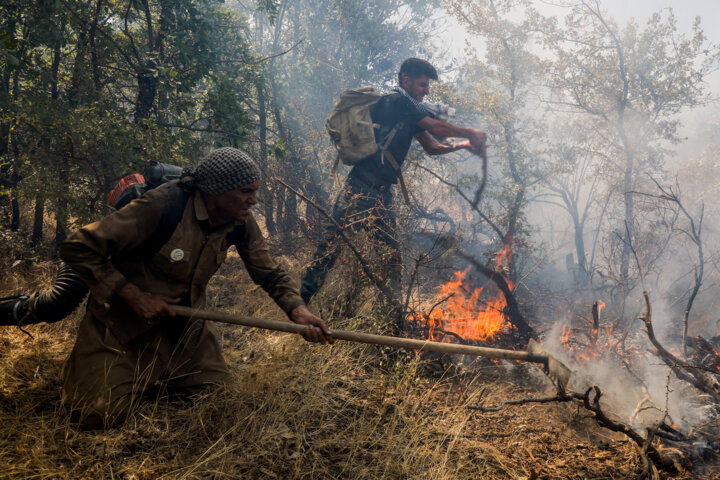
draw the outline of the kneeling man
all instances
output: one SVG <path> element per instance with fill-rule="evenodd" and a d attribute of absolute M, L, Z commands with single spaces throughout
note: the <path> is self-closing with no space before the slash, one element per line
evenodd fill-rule
<path fill-rule="evenodd" d="M 109 425 L 124 417 L 133 403 L 149 390 L 164 388 L 185 393 L 193 393 L 207 386 L 224 382 L 229 375 L 213 327 L 203 320 L 176 317 L 169 304 L 203 307 L 207 283 L 223 262 L 230 244 L 235 246 L 253 281 L 264 289 L 295 323 L 307 325 L 303 336 L 310 342 L 333 342 L 327 326 L 307 308 L 292 277 L 272 259 L 261 232 L 250 210 L 255 205 L 261 170 L 247 154 L 235 148 L 222 148 L 212 152 L 194 169 L 183 172 L 183 178 L 154 189 L 102 220 L 85 226 L 70 236 L 61 247 L 60 256 L 89 286 L 91 293 L 86 314 L 80 326 L 76 343 L 63 369 L 63 403 L 79 416 L 80 421 L 92 427 Z M 159 237 L 164 239 L 162 245 L 157 245 Z"/>

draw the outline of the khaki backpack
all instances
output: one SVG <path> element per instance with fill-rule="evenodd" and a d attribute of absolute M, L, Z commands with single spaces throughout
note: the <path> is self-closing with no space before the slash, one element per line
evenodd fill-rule
<path fill-rule="evenodd" d="M 354 165 L 364 158 L 374 153 L 379 149 L 375 139 L 375 128 L 380 126 L 373 123 L 371 116 L 371 109 L 384 95 L 374 91 L 372 87 L 367 86 L 356 89 L 348 89 L 342 92 L 339 99 L 330 113 L 326 121 L 326 128 L 338 152 L 338 158 L 346 165 Z"/>
<path fill-rule="evenodd" d="M 326 121 L 326 128 L 338 152 L 337 158 L 332 171 L 336 170 L 338 162 L 351 166 L 357 164 L 360 160 L 381 150 L 383 156 L 397 172 L 402 193 L 408 205 L 410 201 L 400 167 L 392 155 L 387 149 L 398 130 L 402 127 L 402 123 L 395 126 L 386 136 L 380 146 L 375 140 L 375 129 L 381 126 L 373 122 L 371 116 L 371 109 L 385 94 L 378 93 L 371 87 L 367 86 L 356 89 L 348 89 L 342 92 L 339 99 L 330 113 Z"/>

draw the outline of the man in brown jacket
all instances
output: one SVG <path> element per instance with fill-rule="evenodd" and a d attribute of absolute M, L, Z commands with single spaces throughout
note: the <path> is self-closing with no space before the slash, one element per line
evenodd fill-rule
<path fill-rule="evenodd" d="M 333 343 L 326 324 L 309 311 L 299 294 L 296 283 L 272 258 L 250 208 L 255 204 L 260 175 L 257 165 L 242 150 L 223 148 L 214 151 L 183 179 L 152 190 L 115 213 L 82 228 L 67 239 L 60 249 L 60 255 L 87 284 L 91 292 L 86 315 L 79 328 L 76 343 L 64 367 L 62 401 L 85 423 L 94 427 L 111 424 L 125 416 L 133 405 L 147 390 L 161 388 L 190 393 L 198 391 L 208 385 L 223 383 L 229 375 L 213 327 L 204 321 L 176 317 L 169 304 L 180 304 L 201 307 L 205 304 L 205 289 L 210 279 L 224 261 L 229 245 L 235 246 L 253 280 L 266 291 L 294 322 L 307 326 L 303 336 L 310 342 Z M 169 240 L 155 251 L 146 250 L 167 212 L 168 206 L 179 195 L 182 214 Z"/>

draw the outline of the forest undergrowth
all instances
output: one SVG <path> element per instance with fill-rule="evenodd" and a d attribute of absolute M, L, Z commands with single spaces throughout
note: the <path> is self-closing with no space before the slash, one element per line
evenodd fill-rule
<path fill-rule="evenodd" d="M 160 396 L 140 404 L 122 426 L 101 431 L 86 430 L 73 423 L 60 404 L 61 367 L 71 348 L 81 313 L 77 312 L 61 323 L 27 326 L 32 337 L 12 326 L 0 328 L 0 478 L 77 479 L 212 479 L 233 478 L 376 479 L 389 478 L 458 479 L 605 479 L 634 478 L 640 468 L 636 447 L 625 438 L 602 429 L 582 410 L 563 404 L 510 407 L 494 413 L 482 413 L 466 408 L 477 404 L 496 405 L 507 399 L 543 395 L 548 387 L 534 366 L 507 366 L 488 363 L 460 364 L 440 372 L 428 358 L 379 350 L 371 346 L 337 342 L 332 346 L 311 345 L 298 336 L 219 325 L 222 346 L 233 376 L 230 384 L 185 401 Z M 285 316 L 262 291 L 252 286 L 237 255 L 232 255 L 210 284 L 209 297 L 211 308 L 281 320 Z M 51 263 L 6 263 L 0 287 L 0 297 L 49 287 L 54 270 Z M 352 319 L 325 318 L 332 328 L 371 329 L 379 320 L 370 301 Z M 693 478 L 689 472 L 671 478 Z"/>

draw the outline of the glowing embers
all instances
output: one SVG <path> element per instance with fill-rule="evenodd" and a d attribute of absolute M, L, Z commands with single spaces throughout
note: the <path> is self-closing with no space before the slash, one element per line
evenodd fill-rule
<path fill-rule="evenodd" d="M 417 322 L 426 322 L 428 329 L 428 339 L 436 341 L 450 342 L 453 334 L 465 340 L 480 342 L 486 342 L 494 339 L 497 334 L 511 329 L 511 324 L 505 317 L 504 313 L 507 303 L 503 294 L 498 290 L 491 300 L 483 300 L 483 293 L 486 287 L 474 288 L 465 280 L 471 267 L 467 267 L 464 271 L 454 272 L 454 279 L 449 281 L 441 287 L 436 297 L 436 305 L 428 312 L 420 312 L 409 316 L 409 320 Z M 509 258 L 509 247 L 497 254 L 497 264 L 496 271 L 499 272 L 506 268 L 504 264 Z M 508 285 L 511 291 L 515 286 L 508 280 Z"/>
<path fill-rule="evenodd" d="M 587 328 L 573 329 L 564 324 L 562 328 L 560 342 L 571 355 L 579 362 L 588 362 L 593 359 L 601 358 L 612 348 L 611 343 L 613 328 L 605 328 L 605 341 L 600 343 L 598 342 L 600 331 L 600 315 L 602 310 L 606 305 L 603 301 L 599 300 L 592 305 L 592 319 L 585 319 L 589 324 Z M 584 341 L 579 336 L 587 337 Z"/>

